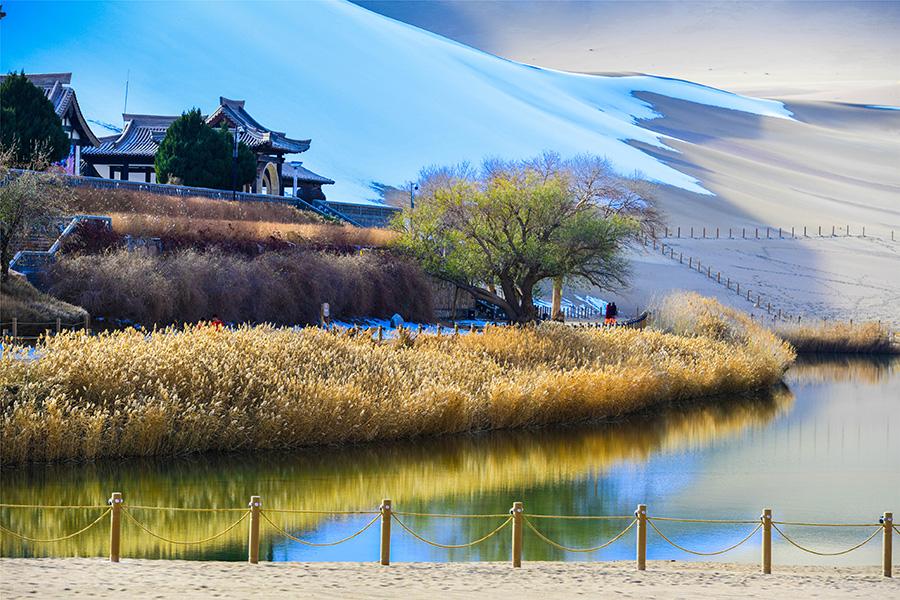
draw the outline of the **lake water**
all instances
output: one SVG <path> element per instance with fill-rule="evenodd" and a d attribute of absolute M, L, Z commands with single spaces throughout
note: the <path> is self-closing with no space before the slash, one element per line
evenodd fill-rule
<path fill-rule="evenodd" d="M 900 360 L 805 358 L 787 373 L 784 387 L 750 397 L 688 404 L 610 424 L 459 436 L 337 449 L 323 448 L 288 454 L 244 454 L 9 468 L 0 473 L 1 502 L 37 504 L 101 504 L 114 491 L 121 491 L 130 505 L 205 507 L 243 507 L 254 493 L 262 496 L 264 508 L 355 511 L 376 510 L 382 498 L 391 498 L 397 512 L 504 514 L 514 501 L 523 501 L 527 513 L 574 515 L 631 515 L 638 503 L 646 503 L 651 516 L 756 520 L 763 508 L 773 508 L 776 520 L 874 523 L 885 509 L 900 513 L 900 434 L 894 413 L 900 404 Z M 201 547 L 176 546 L 151 538 L 126 519 L 123 523 L 123 557 L 246 560 L 246 521 L 226 535 Z M 379 538 L 378 523 L 345 545 L 315 549 L 286 539 L 263 522 L 261 557 L 267 560 L 377 561 Z M 510 529 L 471 549 L 443 550 L 417 541 L 394 524 L 391 553 L 394 561 L 507 560 L 510 554 Z M 226 528 L 240 513 L 179 513 L 133 509 L 131 513 L 153 531 L 178 540 L 201 539 Z M 103 510 L 51 511 L 0 509 L 0 525 L 38 538 L 75 532 Z M 369 515 L 270 514 L 272 520 L 295 535 L 318 543 L 350 535 L 371 519 Z M 4 534 L 0 539 L 2 556 L 103 555 L 109 551 L 107 521 L 78 538 L 52 545 L 23 544 Z M 743 538 L 754 526 L 657 522 L 662 532 L 692 550 L 717 550 Z M 573 547 L 595 546 L 617 534 L 629 521 L 539 520 L 533 521 L 547 537 Z M 459 544 L 486 534 L 504 518 L 463 520 L 403 516 L 403 520 L 426 537 L 447 544 Z M 602 560 L 634 558 L 634 530 L 603 551 L 573 555 L 551 547 L 526 528 L 524 560 Z M 774 564 L 880 564 L 880 535 L 859 551 L 837 558 L 821 558 L 799 552 L 774 534 Z M 788 534 L 817 550 L 835 551 L 862 541 L 874 528 L 785 528 Z M 649 559 L 694 559 L 668 545 L 652 530 L 648 532 Z M 756 563 L 760 552 L 759 533 L 745 545 L 715 560 Z"/>

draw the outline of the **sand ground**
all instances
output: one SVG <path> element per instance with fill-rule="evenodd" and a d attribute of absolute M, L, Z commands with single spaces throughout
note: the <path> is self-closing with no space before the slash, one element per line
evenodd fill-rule
<path fill-rule="evenodd" d="M 135 560 L 112 564 L 99 559 L 1 559 L 0 564 L 0 595 L 6 600 L 37 597 L 150 598 L 240 598 L 252 596 L 266 598 L 467 598 L 476 597 L 534 599 L 573 597 L 669 598 L 900 598 L 900 579 L 883 578 L 878 567 L 778 567 L 773 575 L 760 575 L 756 566 L 708 563 L 649 562 L 647 572 L 639 573 L 630 562 L 594 563 L 526 562 L 520 570 L 503 563 L 405 563 L 384 567 L 371 563 L 261 563 L 255 567 L 244 563 Z"/>
<path fill-rule="evenodd" d="M 900 242 L 891 242 L 889 236 L 819 237 L 791 239 L 789 230 L 784 239 L 777 239 L 777 232 L 772 232 L 773 239 L 754 239 L 755 230 L 749 229 L 749 239 L 740 239 L 740 228 L 735 231 L 737 239 L 727 239 L 727 229 L 722 229 L 720 239 L 660 239 L 667 249 L 664 257 L 658 243 L 655 252 L 652 247 L 630 253 L 633 274 L 631 287 L 617 294 L 607 294 L 627 314 L 652 305 L 667 294 L 679 290 L 693 291 L 712 297 L 729 306 L 753 313 L 757 318 L 769 323 L 778 311 L 815 323 L 820 319 L 837 320 L 879 320 L 900 331 L 900 279 L 895 274 L 900 267 Z M 747 301 L 746 290 L 751 290 L 752 301 Z M 736 293 L 736 283 L 741 285 L 741 296 Z M 674 260 L 668 256 L 669 247 L 674 251 Z M 702 271 L 695 269 L 699 258 Z M 725 287 L 729 279 L 732 288 Z M 757 296 L 762 297 L 757 307 Z M 591 292 L 603 296 L 603 292 Z"/>

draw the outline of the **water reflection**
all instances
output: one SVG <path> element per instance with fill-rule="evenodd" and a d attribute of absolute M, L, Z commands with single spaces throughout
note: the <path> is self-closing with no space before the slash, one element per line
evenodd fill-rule
<path fill-rule="evenodd" d="M 846 521 L 875 515 L 897 504 L 900 480 L 885 458 L 900 456 L 898 441 L 890 436 L 890 415 L 900 397 L 899 361 L 842 360 L 801 362 L 787 374 L 788 385 L 757 396 L 675 406 L 617 423 L 451 437 L 343 448 L 324 448 L 289 454 L 201 456 L 161 460 L 106 461 L 83 465 L 51 465 L 7 470 L 0 475 L 3 503 L 90 504 L 101 502 L 113 491 L 122 491 L 130 504 L 211 507 L 244 507 L 251 494 L 260 494 L 267 507 L 369 511 L 389 496 L 398 510 L 425 512 L 504 513 L 513 500 L 523 500 L 529 513 L 630 515 L 638 501 L 647 503 L 655 515 L 719 518 L 755 518 L 764 506 L 776 509 L 776 517 Z M 172 557 L 239 560 L 245 558 L 245 526 L 202 548 L 173 546 L 154 540 L 126 521 L 123 527 L 123 554 L 134 557 Z M 329 549 L 309 549 L 265 530 L 262 555 L 271 560 L 375 560 L 379 535 L 375 527 L 351 542 Z M 508 531 L 473 549 L 448 551 L 424 546 L 398 530 L 393 537 L 394 560 L 505 560 L 509 555 Z M 177 539 L 198 539 L 225 528 L 237 515 L 135 511 L 150 529 Z M 17 531 L 49 536 L 74 530 L 91 520 L 91 513 L 47 512 L 0 510 L 0 523 Z M 298 535 L 319 542 L 337 539 L 358 529 L 368 518 L 278 514 L 271 518 Z M 80 538 L 52 546 L 33 546 L 2 537 L 1 555 L 103 555 L 107 550 L 107 530 L 103 526 Z M 542 532 L 571 546 L 591 546 L 616 534 L 627 522 L 568 522 L 541 522 Z M 490 531 L 499 521 L 455 521 L 409 518 L 411 526 L 444 543 L 461 543 Z M 742 527 L 689 527 L 671 524 L 663 530 L 691 548 L 725 547 L 746 533 Z M 632 558 L 633 535 L 597 555 L 564 555 L 526 532 L 526 560 Z M 797 537 L 823 548 L 851 545 L 854 532 L 799 532 Z M 650 535 L 650 558 L 689 558 Z M 877 562 L 877 543 L 836 563 Z M 781 545 L 776 546 L 776 562 L 809 562 L 809 558 Z M 726 559 L 756 561 L 759 543 L 755 539 Z"/>

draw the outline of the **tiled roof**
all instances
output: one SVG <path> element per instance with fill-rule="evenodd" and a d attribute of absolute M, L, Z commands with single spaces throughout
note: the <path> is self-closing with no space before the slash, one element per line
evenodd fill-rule
<path fill-rule="evenodd" d="M 131 156 L 154 157 L 159 145 L 164 137 L 169 126 L 178 117 L 172 116 L 123 114 L 123 119 L 126 124 L 121 134 L 102 138 L 96 147 L 84 148 L 81 153 L 85 156 L 113 156 L 126 155 Z"/>
<path fill-rule="evenodd" d="M 280 153 L 301 153 L 309 149 L 311 140 L 298 140 L 287 137 L 284 133 L 267 129 L 250 116 L 245 109 L 243 100 L 236 100 L 220 97 L 220 105 L 206 120 L 209 125 L 216 127 L 226 120 L 228 127 L 242 126 L 244 131 L 241 136 L 241 140 L 255 151 L 259 152 L 268 150 Z"/>
<path fill-rule="evenodd" d="M 120 135 L 107 137 L 100 140 L 95 148 L 85 148 L 82 153 L 87 156 L 131 156 L 152 157 L 165 136 L 167 129 L 177 117 L 171 116 L 123 114 L 125 127 Z M 220 98 L 220 105 L 214 113 L 206 118 L 206 122 L 213 127 L 219 127 L 224 120 L 227 126 L 232 127 L 236 124 L 244 128 L 241 140 L 255 152 L 297 153 L 306 151 L 310 145 L 310 140 L 294 140 L 286 137 L 283 133 L 271 131 L 265 128 L 252 118 L 243 108 L 244 102 Z"/>
<path fill-rule="evenodd" d="M 321 184 L 321 185 L 334 184 L 334 181 L 313 172 L 301 166 L 285 162 L 282 166 L 282 181 L 292 183 L 294 175 L 296 174 L 298 182 L 305 182 Z"/>
<path fill-rule="evenodd" d="M 42 89 L 45 95 L 52 104 L 57 115 L 61 118 L 65 117 L 72 107 L 71 119 L 77 122 L 81 131 L 87 138 L 89 144 L 96 145 L 98 140 L 86 122 L 80 110 L 74 89 L 70 87 L 72 73 L 52 73 L 50 74 L 25 74 L 26 78 L 37 87 Z M 0 83 L 4 80 L 6 76 L 0 76 Z"/>

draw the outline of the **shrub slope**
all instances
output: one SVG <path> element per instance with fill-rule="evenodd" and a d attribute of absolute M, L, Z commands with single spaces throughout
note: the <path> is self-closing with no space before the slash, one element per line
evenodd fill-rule
<path fill-rule="evenodd" d="M 186 250 L 155 256 L 121 251 L 98 255 L 80 255 L 62 258 L 49 269 L 47 275 L 49 294 L 83 307 L 93 315 L 134 321 L 148 326 L 209 320 L 215 313 L 228 322 L 307 324 L 318 322 L 321 303 L 329 302 L 333 318 L 388 317 L 397 312 L 409 320 L 430 320 L 432 313 L 430 289 L 420 269 L 411 262 L 386 254 L 341 255 L 298 251 L 269 252 L 250 258 L 239 254 Z"/>

